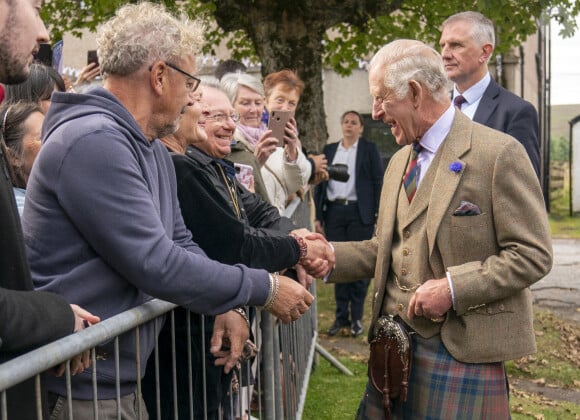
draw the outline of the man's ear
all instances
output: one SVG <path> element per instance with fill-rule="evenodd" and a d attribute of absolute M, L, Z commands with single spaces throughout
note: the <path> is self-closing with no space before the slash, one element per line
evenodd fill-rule
<path fill-rule="evenodd" d="M 480 56 L 480 61 L 483 62 L 487 62 L 492 54 L 494 50 L 494 48 L 491 44 L 487 43 L 489 44 L 484 44 L 482 48 L 482 52 Z"/>
<path fill-rule="evenodd" d="M 166 65 L 160 59 L 151 65 L 149 69 L 150 71 L 150 78 L 149 76 L 150 83 L 153 89 L 157 94 L 161 95 L 168 81 L 167 79 L 168 69 Z"/>
<path fill-rule="evenodd" d="M 414 80 L 410 80 L 409 83 L 409 87 L 411 98 L 414 108 L 418 108 L 422 101 L 423 97 L 423 88 L 421 84 Z"/>

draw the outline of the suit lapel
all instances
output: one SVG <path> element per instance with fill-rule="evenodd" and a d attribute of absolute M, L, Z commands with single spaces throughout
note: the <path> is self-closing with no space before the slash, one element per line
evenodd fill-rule
<path fill-rule="evenodd" d="M 485 125 L 494 111 L 498 105 L 498 99 L 500 91 L 498 86 L 492 77 L 490 82 L 481 99 L 478 106 L 473 118 L 473 121 L 478 122 Z"/>
<path fill-rule="evenodd" d="M 429 256 L 432 253 L 435 243 L 436 236 L 441 223 L 447 212 L 451 201 L 453 198 L 466 168 L 466 162 L 460 158 L 471 148 L 472 135 L 471 120 L 460 112 L 456 112 L 451 129 L 437 153 L 439 158 L 431 193 L 429 198 L 427 222 L 427 237 L 429 249 Z M 455 172 L 450 169 L 450 165 L 455 162 L 462 164 L 460 172 Z"/>

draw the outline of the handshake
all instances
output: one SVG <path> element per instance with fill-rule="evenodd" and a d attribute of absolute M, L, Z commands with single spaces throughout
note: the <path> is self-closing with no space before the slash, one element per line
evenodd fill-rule
<path fill-rule="evenodd" d="M 334 267 L 335 261 L 335 257 L 333 249 L 327 240 L 322 234 L 311 232 L 306 229 L 296 229 L 290 233 L 298 242 L 301 252 L 301 257 L 299 262 L 296 267 L 299 276 L 299 280 L 302 284 L 301 273 L 306 273 L 315 278 L 320 278 L 326 276 Z M 308 288 L 312 280 L 310 278 L 310 283 L 304 285 Z"/>
<path fill-rule="evenodd" d="M 264 308 L 285 323 L 297 320 L 301 315 L 305 313 L 313 302 L 314 298 L 307 290 L 310 286 L 314 278 L 324 277 L 334 268 L 335 258 L 333 249 L 322 234 L 311 232 L 306 229 L 297 229 L 289 233 L 297 241 L 300 251 L 300 260 L 294 267 L 298 278 L 298 282 L 282 275 L 276 278 L 273 290 L 271 285 L 270 297 Z"/>

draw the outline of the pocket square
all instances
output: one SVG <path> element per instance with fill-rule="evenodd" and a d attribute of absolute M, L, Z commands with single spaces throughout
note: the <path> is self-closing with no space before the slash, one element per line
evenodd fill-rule
<path fill-rule="evenodd" d="M 475 204 L 468 201 L 462 200 L 459 207 L 454 211 L 453 215 L 456 216 L 467 216 L 480 215 L 481 213 L 479 207 Z"/>

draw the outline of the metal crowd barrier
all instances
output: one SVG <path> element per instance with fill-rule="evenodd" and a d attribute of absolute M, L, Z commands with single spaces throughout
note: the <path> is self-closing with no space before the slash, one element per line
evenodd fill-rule
<path fill-rule="evenodd" d="M 240 386 L 237 396 L 232 391 L 229 405 L 219 409 L 219 419 L 301 419 L 307 392 L 308 383 L 317 345 L 317 310 L 315 302 L 309 311 L 298 320 L 290 324 L 282 324 L 266 312 L 257 312 L 254 334 L 259 351 L 254 365 L 247 361 L 239 370 L 239 384 L 248 383 L 244 378 L 255 377 L 254 386 Z M 121 420 L 119 370 L 119 336 L 123 334 L 138 334 L 140 325 L 162 317 L 173 326 L 175 304 L 155 299 L 144 304 L 114 316 L 79 332 L 53 342 L 10 360 L 0 365 L 0 420 L 18 420 L 18 413 L 8 419 L 8 390 L 33 377 L 37 419 L 44 419 L 41 398 L 41 373 L 66 362 L 65 375 L 68 393 L 67 400 L 70 414 L 72 410 L 71 381 L 69 359 L 89 349 L 92 362 L 91 370 L 93 385 L 93 417 L 99 419 L 97 400 L 97 374 L 99 363 L 96 350 L 102 343 L 114 342 L 116 364 L 117 418 Z M 294 218 L 299 226 L 307 226 L 308 222 L 294 212 L 303 204 L 297 198 L 288 206 L 287 215 Z M 141 366 L 148 360 L 142 360 L 139 351 L 139 342 L 137 338 L 135 368 L 140 373 Z M 150 357 L 155 358 L 156 378 L 159 379 L 158 343 L 156 339 L 154 352 Z M 156 417 L 160 417 L 159 381 L 156 385 Z M 139 399 L 139 418 L 147 418 L 147 411 Z M 172 419 L 178 419 L 177 402 L 174 395 Z M 173 389 L 176 389 L 176 369 L 174 361 L 172 371 Z M 204 383 L 203 397 L 213 392 Z M 189 391 L 190 414 L 193 402 L 191 385 Z M 141 394 L 141 381 L 137 382 L 137 394 Z M 191 384 L 192 367 L 190 362 L 188 376 Z M 175 346 L 175 328 L 172 332 L 172 345 Z M 316 281 L 310 291 L 315 295 Z M 191 343 L 188 327 L 187 343 Z M 187 348 L 187 355 L 191 357 L 191 348 Z M 209 417 L 204 409 L 204 420 Z M 203 338 L 200 347 L 205 350 Z M 175 348 L 171 348 L 173 355 L 175 361 Z M 190 320 L 188 312 L 187 321 L 189 327 Z M 208 407 L 204 397 L 204 408 Z M 69 419 L 74 419 L 71 413 Z M 203 330 L 201 337 L 205 337 Z"/>

